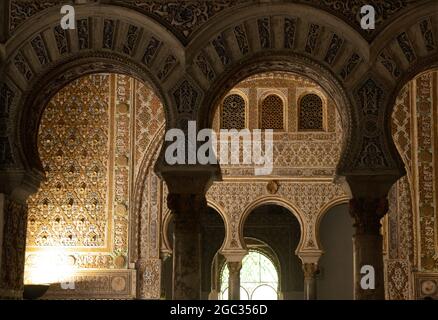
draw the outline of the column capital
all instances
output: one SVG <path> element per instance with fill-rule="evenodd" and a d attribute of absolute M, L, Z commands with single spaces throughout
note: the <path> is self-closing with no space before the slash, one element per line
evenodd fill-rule
<path fill-rule="evenodd" d="M 170 193 L 193 194 L 205 194 L 214 181 L 221 179 L 218 170 L 218 166 L 214 165 L 176 165 L 172 166 L 160 163 L 157 162 L 155 166 L 155 172 L 165 181 Z"/>
<path fill-rule="evenodd" d="M 231 262 L 227 262 L 227 266 L 230 274 L 232 274 L 239 273 L 242 267 L 242 262 L 234 261 L 229 261 Z"/>
<path fill-rule="evenodd" d="M 323 251 L 321 250 L 316 250 L 314 251 L 303 251 L 297 252 L 297 256 L 299 257 L 303 264 L 318 264 L 319 260 L 323 253 Z"/>
<path fill-rule="evenodd" d="M 386 195 L 385 197 L 367 198 L 355 198 L 351 199 L 349 203 L 350 207 L 350 214 L 354 220 L 354 226 L 356 230 L 356 235 L 363 235 L 367 234 L 376 235 L 380 234 L 381 222 L 380 222 L 383 217 L 388 211 L 388 201 Z"/>
<path fill-rule="evenodd" d="M 303 268 L 304 276 L 305 279 L 314 279 L 315 277 L 319 272 L 319 268 L 318 263 L 303 263 L 302 268 Z"/>
<path fill-rule="evenodd" d="M 184 214 L 190 212 L 199 212 L 199 210 L 202 210 L 207 207 L 207 203 L 206 199 L 205 194 L 198 194 L 176 193 L 169 193 L 167 197 L 167 205 L 170 210 L 174 213 L 179 214 Z"/>
<path fill-rule="evenodd" d="M 348 184 L 349 190 L 351 191 L 347 193 L 353 198 L 377 198 L 386 197 L 394 183 L 401 177 L 399 174 L 383 174 L 379 175 L 375 175 L 351 175 L 345 176 L 345 180 Z"/>
<path fill-rule="evenodd" d="M 221 251 L 221 253 L 225 258 L 227 262 L 227 263 L 236 262 L 242 262 L 244 257 L 248 254 L 248 251 L 246 250 L 238 250 L 232 251 L 234 250 L 228 251 Z"/>

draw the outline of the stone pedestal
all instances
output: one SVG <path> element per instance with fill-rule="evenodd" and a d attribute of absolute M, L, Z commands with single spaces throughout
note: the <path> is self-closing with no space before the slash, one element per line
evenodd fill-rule
<path fill-rule="evenodd" d="M 231 300 L 240 300 L 240 271 L 242 267 L 242 263 L 240 262 L 227 262 L 228 269 L 229 271 L 228 292 L 228 299 Z"/>
<path fill-rule="evenodd" d="M 172 210 L 174 221 L 173 256 L 173 300 L 199 300 L 201 292 L 201 243 L 200 216 L 207 207 L 204 195 L 186 194 L 168 194 L 168 207 Z"/>
<path fill-rule="evenodd" d="M 355 233 L 353 237 L 354 263 L 354 296 L 356 300 L 381 300 L 385 299 L 383 257 L 382 236 L 380 230 L 382 217 L 388 212 L 388 202 L 385 196 L 380 198 L 353 198 L 350 202 L 350 213 L 354 220 Z"/>
<path fill-rule="evenodd" d="M 304 279 L 304 299 L 307 300 L 316 300 L 317 298 L 317 286 L 316 277 L 319 271 L 317 263 L 303 263 Z"/>

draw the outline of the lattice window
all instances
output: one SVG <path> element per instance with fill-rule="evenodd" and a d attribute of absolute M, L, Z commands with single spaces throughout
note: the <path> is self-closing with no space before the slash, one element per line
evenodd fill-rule
<path fill-rule="evenodd" d="M 314 94 L 307 94 L 301 98 L 299 106 L 299 130 L 323 130 L 323 104 L 321 99 L 318 95 Z"/>
<path fill-rule="evenodd" d="M 245 129 L 245 101 L 240 95 L 236 94 L 231 94 L 226 97 L 223 102 L 221 116 L 221 129 Z"/>
<path fill-rule="evenodd" d="M 243 259 L 242 264 L 242 268 L 240 272 L 240 300 L 278 300 L 278 282 L 279 278 L 277 270 L 273 262 L 264 254 L 258 251 L 250 250 L 248 254 Z M 221 300 L 228 300 L 228 286 L 229 272 L 228 268 L 225 264 L 221 272 L 221 284 L 219 298 Z"/>
<path fill-rule="evenodd" d="M 283 102 L 281 98 L 276 95 L 272 94 L 264 98 L 262 102 L 260 112 L 261 116 L 260 120 L 260 125 L 261 129 L 284 129 L 283 108 Z"/>

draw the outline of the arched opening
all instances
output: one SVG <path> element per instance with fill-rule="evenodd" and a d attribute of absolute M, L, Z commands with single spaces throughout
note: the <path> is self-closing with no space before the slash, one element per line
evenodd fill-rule
<path fill-rule="evenodd" d="M 217 299 L 218 289 L 218 283 L 216 277 L 219 264 L 223 263 L 223 258 L 219 252 L 223 244 L 225 237 L 225 227 L 223 219 L 220 213 L 212 207 L 208 207 L 206 213 L 201 216 L 201 255 L 200 259 L 201 263 L 201 299 L 205 300 L 210 298 Z M 172 256 L 168 256 L 164 262 L 162 273 L 162 291 L 164 299 L 172 299 Z M 168 243 L 173 247 L 173 232 L 174 226 L 172 217 L 170 217 L 167 229 L 167 235 Z"/>
<path fill-rule="evenodd" d="M 258 207 L 251 211 L 244 223 L 243 230 L 243 235 L 245 240 L 245 244 L 249 251 L 253 250 L 260 253 L 265 256 L 252 255 L 247 261 L 248 266 L 242 265 L 242 270 L 251 270 L 255 268 L 259 272 L 258 279 L 275 279 L 275 274 L 272 268 L 266 259 L 274 266 L 278 276 L 278 287 L 274 288 L 271 284 L 265 283 L 275 289 L 277 293 L 278 299 L 292 300 L 293 299 L 302 299 L 303 295 L 303 274 L 300 260 L 295 253 L 301 238 L 301 234 L 300 225 L 296 217 L 287 209 L 279 205 L 271 204 L 266 204 Z M 265 276 L 261 270 L 257 269 L 259 266 L 257 261 L 263 260 L 269 271 Z M 252 295 L 255 289 L 254 287 L 251 292 Z M 246 275 L 241 272 L 241 277 Z M 262 282 L 257 285 L 264 285 Z"/>
<path fill-rule="evenodd" d="M 157 152 L 155 145 L 165 123 L 164 107 L 151 85 L 126 75 L 111 73 L 95 73 L 73 80 L 54 95 L 44 109 L 38 131 L 38 151 L 46 176 L 38 192 L 29 198 L 27 235 L 25 283 L 52 283 L 48 295 L 74 296 L 129 297 L 131 288 L 129 266 L 142 256 L 145 251 L 159 256 L 159 251 L 154 243 L 154 230 L 160 229 L 161 206 L 154 200 L 162 196 L 162 182 L 143 164 Z M 142 244 L 135 248 L 136 242 L 131 242 L 129 238 L 131 229 L 140 214 L 148 220 L 149 229 Z M 113 270 L 114 284 L 100 292 L 91 285 L 85 285 L 94 277 L 104 277 L 109 269 Z M 133 201 L 135 190 L 140 189 L 147 184 L 142 201 L 150 201 L 149 207 L 138 208 L 137 202 Z M 63 290 L 63 284 L 67 281 L 76 282 L 75 289 Z M 129 253 L 140 252 L 140 256 Z"/>
<path fill-rule="evenodd" d="M 256 239 L 246 239 L 250 248 L 248 253 L 243 259 L 242 264 L 242 268 L 240 272 L 240 300 L 278 300 L 279 296 L 279 271 L 277 267 L 279 263 L 271 249 L 267 245 Z M 220 287 L 219 300 L 228 300 L 228 276 L 229 278 L 228 268 L 224 262 L 220 274 Z"/>
<path fill-rule="evenodd" d="M 244 62 L 234 69 L 226 73 L 226 77 L 219 78 L 206 95 L 197 119 L 206 126 L 219 127 L 219 115 L 220 103 L 230 90 L 245 89 L 251 86 L 261 88 L 256 92 L 246 91 L 250 100 L 252 96 L 257 99 L 268 96 L 267 89 L 276 89 L 285 94 L 284 100 L 283 127 L 287 132 L 298 132 L 298 99 L 302 93 L 302 88 L 317 88 L 318 93 L 322 93 L 327 101 L 327 118 L 324 122 L 329 127 L 338 127 L 342 133 L 339 137 L 339 157 L 337 161 L 337 172 L 342 173 L 343 168 L 347 161 L 351 136 L 355 119 L 351 104 L 343 88 L 332 75 L 320 66 L 315 70 L 316 65 L 307 65 L 307 61 L 302 61 L 299 56 L 293 55 L 287 57 L 274 55 L 270 56 L 266 54 Z M 248 129 L 260 128 L 261 122 L 261 107 L 259 111 L 254 108 L 255 121 L 248 120 Z M 302 84 L 295 90 L 295 84 L 284 85 L 284 79 L 294 79 Z M 251 117 L 252 102 L 249 100 L 249 116 Z M 294 66 L 305 65 L 306 72 Z M 282 121 L 275 120 L 276 126 Z M 320 129 L 313 133 L 321 133 Z M 329 133 L 334 129 L 327 129 Z M 338 116 L 330 118 L 336 114 Z"/>
<path fill-rule="evenodd" d="M 353 300 L 353 246 L 352 238 L 354 231 L 352 218 L 350 217 L 347 204 L 340 204 L 329 209 L 325 214 L 319 226 L 319 234 L 320 240 L 324 253 L 320 259 L 319 264 L 320 271 L 317 281 L 317 298 L 320 300 Z"/>
<path fill-rule="evenodd" d="M 260 118 L 260 125 L 259 125 L 261 129 L 265 129 L 284 130 L 284 103 L 282 99 L 278 95 L 274 94 L 269 94 L 261 100 L 259 108 Z"/>
<path fill-rule="evenodd" d="M 320 131 L 324 130 L 324 109 L 322 100 L 317 94 L 311 93 L 307 93 L 299 99 L 298 118 L 298 127 L 300 131 Z"/>

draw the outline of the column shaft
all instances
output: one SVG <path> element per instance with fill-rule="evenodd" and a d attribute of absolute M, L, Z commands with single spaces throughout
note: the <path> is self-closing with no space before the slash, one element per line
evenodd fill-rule
<path fill-rule="evenodd" d="M 242 263 L 240 262 L 227 262 L 229 273 L 228 299 L 231 300 L 240 300 L 240 271 L 242 267 Z"/>
<path fill-rule="evenodd" d="M 316 277 L 316 276 L 318 272 L 318 265 L 315 263 L 303 263 L 304 279 L 304 299 L 307 300 L 316 300 L 317 296 Z"/>
<path fill-rule="evenodd" d="M 27 218 L 27 206 L 16 202 L 4 194 L 0 194 L 0 225 L 2 238 L 0 242 L 1 247 L 0 278 L 0 299 L 21 299 L 23 294 L 24 265 L 25 261 L 26 236 Z"/>
<path fill-rule="evenodd" d="M 380 230 L 382 217 L 388 212 L 388 202 L 385 196 L 384 198 L 375 198 L 371 199 L 361 198 L 355 198 L 350 201 L 350 213 L 354 219 L 355 233 L 353 237 L 354 263 L 354 296 L 356 300 L 381 300 L 385 299 L 384 279 L 383 257 L 382 236 Z"/>
<path fill-rule="evenodd" d="M 201 287 L 201 234 L 200 217 L 202 213 L 206 208 L 206 201 L 204 195 L 183 194 L 169 194 L 168 199 L 168 206 L 172 211 L 174 219 L 173 258 L 173 300 L 196 300 L 200 299 Z"/>

